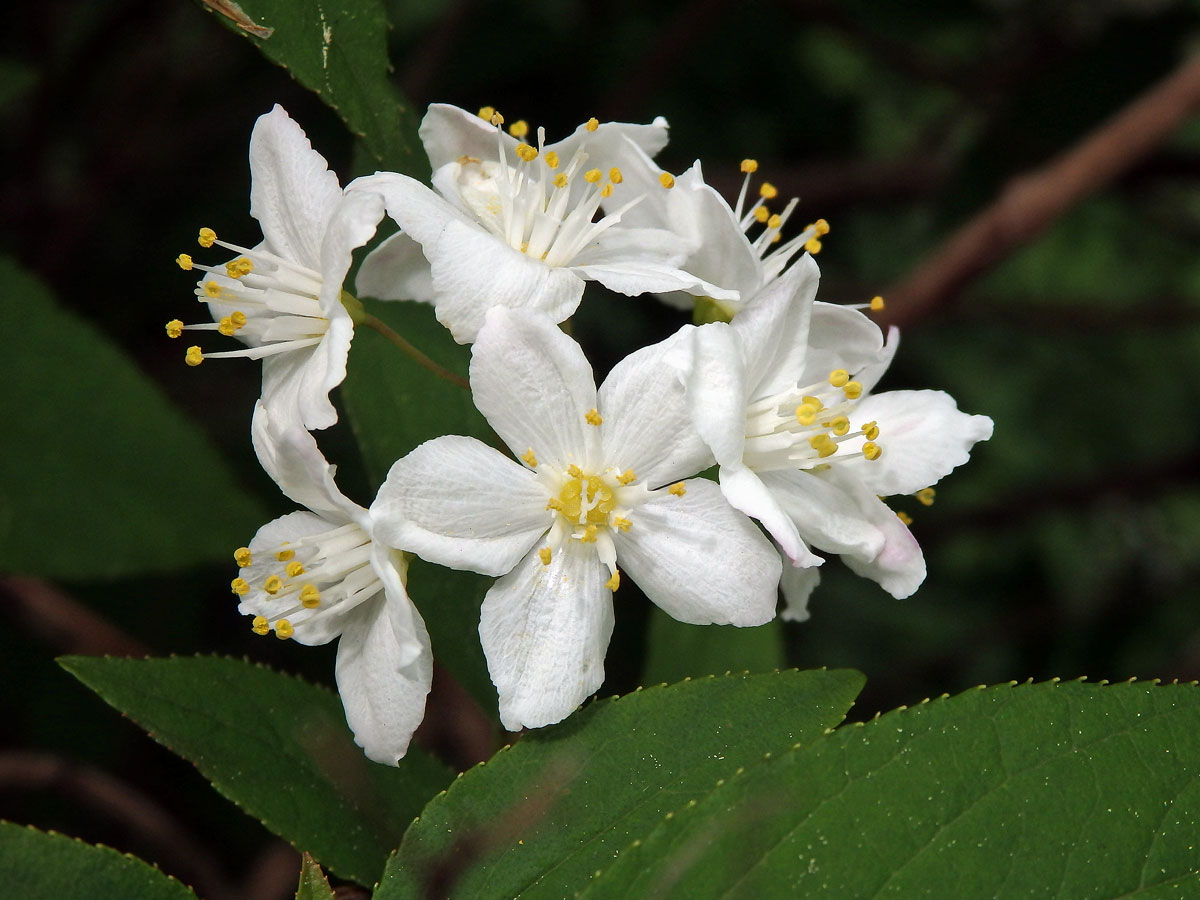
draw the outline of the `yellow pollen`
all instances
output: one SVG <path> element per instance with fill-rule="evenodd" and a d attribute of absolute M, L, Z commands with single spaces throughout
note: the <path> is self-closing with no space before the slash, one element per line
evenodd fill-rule
<path fill-rule="evenodd" d="M 585 527 L 584 534 L 579 539 L 581 543 L 594 543 L 597 538 L 598 528 L 595 524 L 590 524 Z"/>
<path fill-rule="evenodd" d="M 191 256 L 185 253 L 181 253 L 176 259 L 177 264 L 183 271 L 190 271 L 193 267 L 193 260 Z"/>
<path fill-rule="evenodd" d="M 822 433 L 815 436 L 809 439 L 810 446 L 817 452 L 820 458 L 826 458 L 837 452 L 838 448 L 837 444 L 831 440 L 828 434 Z"/>
<path fill-rule="evenodd" d="M 236 329 L 240 329 L 246 325 L 248 320 L 246 315 L 240 311 L 234 311 L 229 318 Z"/>
<path fill-rule="evenodd" d="M 525 143 L 521 143 L 516 147 L 515 151 L 518 157 L 526 162 L 530 162 L 536 159 L 538 155 L 538 151 L 530 145 Z"/>
<path fill-rule="evenodd" d="M 622 485 L 627 485 L 636 479 L 636 475 L 633 469 L 626 469 L 621 475 L 617 476 L 617 481 Z"/>
<path fill-rule="evenodd" d="M 283 584 L 282 580 L 278 575 L 273 575 L 268 577 L 264 584 L 264 590 L 269 594 L 274 595 L 282 588 Z"/>
<path fill-rule="evenodd" d="M 669 189 L 673 188 L 675 181 L 674 177 L 670 173 L 664 172 L 659 176 L 659 181 L 663 188 Z"/>
<path fill-rule="evenodd" d="M 755 206 L 754 213 L 756 220 L 760 223 L 766 223 L 771 215 L 767 206 L 764 204 L 756 207 Z"/>
<path fill-rule="evenodd" d="M 807 241 L 804 246 L 806 251 L 813 255 L 816 255 L 820 253 L 823 246 L 821 241 L 814 237 Z"/>
<path fill-rule="evenodd" d="M 313 584 L 304 584 L 298 596 L 303 607 L 311 609 L 320 606 L 320 592 Z"/>
<path fill-rule="evenodd" d="M 204 286 L 204 290 L 206 295 L 211 298 L 215 298 L 220 297 L 222 290 L 220 285 L 214 281 L 207 281 Z"/>
<path fill-rule="evenodd" d="M 587 182 L 593 184 L 598 183 L 603 177 L 603 173 L 596 167 L 585 172 L 584 177 Z"/>
<path fill-rule="evenodd" d="M 169 338 L 176 339 L 180 337 L 183 331 L 184 323 L 180 320 L 174 319 L 165 324 L 166 333 Z"/>
<path fill-rule="evenodd" d="M 250 586 L 247 581 L 239 577 L 232 580 L 231 585 L 231 591 L 238 596 L 245 596 L 250 590 Z"/>
<path fill-rule="evenodd" d="M 505 120 L 502 114 L 495 112 L 489 118 L 490 123 L 494 126 L 502 126 Z"/>
<path fill-rule="evenodd" d="M 536 468 L 538 465 L 538 460 L 531 447 L 525 453 L 521 455 L 521 459 L 531 468 Z"/>
<path fill-rule="evenodd" d="M 242 547 L 234 550 L 234 558 L 239 567 L 247 567 L 251 565 L 252 561 L 252 555 L 251 550 L 247 547 Z"/>
<path fill-rule="evenodd" d="M 839 416 L 831 421 L 831 428 L 834 434 L 839 436 L 844 435 L 849 431 L 849 421 L 847 417 L 843 416 Z"/>
<path fill-rule="evenodd" d="M 204 358 L 200 346 L 190 346 L 186 352 L 185 357 L 186 364 L 193 367 L 200 365 Z"/>
<path fill-rule="evenodd" d="M 885 307 L 885 302 L 883 297 L 877 295 L 870 300 L 869 307 L 872 311 L 882 311 Z"/>
<path fill-rule="evenodd" d="M 198 244 L 204 248 L 211 248 L 215 242 L 217 237 L 216 233 L 211 228 L 203 227 L 198 231 Z"/>
<path fill-rule="evenodd" d="M 285 570 L 287 575 L 290 577 L 297 577 L 305 572 L 303 564 L 298 561 L 293 561 L 287 565 Z"/>
<path fill-rule="evenodd" d="M 680 481 L 673 484 L 668 488 L 668 492 L 672 495 L 678 497 L 684 496 L 686 492 L 686 488 L 684 482 Z"/>
<path fill-rule="evenodd" d="M 613 527 L 615 527 L 622 531 L 628 532 L 632 526 L 632 521 L 623 517 L 614 517 L 611 523 Z"/>
<path fill-rule="evenodd" d="M 802 398 L 803 403 L 810 404 L 814 406 L 818 411 L 824 408 L 823 403 L 820 398 L 809 395 L 804 395 Z"/>
<path fill-rule="evenodd" d="M 874 441 L 879 435 L 880 431 L 875 421 L 872 421 L 863 425 L 861 429 L 867 440 Z"/>
<path fill-rule="evenodd" d="M 613 192 L 613 183 L 608 183 L 602 187 L 600 192 L 601 196 L 607 198 L 611 196 Z"/>
<path fill-rule="evenodd" d="M 552 169 L 556 169 L 559 164 L 559 157 L 556 151 L 551 150 L 544 153 L 543 158 L 547 166 Z"/>
<path fill-rule="evenodd" d="M 546 509 L 550 510 L 559 511 L 563 511 L 563 502 L 557 498 L 553 497 L 547 500 Z"/>
<path fill-rule="evenodd" d="M 295 558 L 295 554 L 294 550 L 288 549 L 279 550 L 275 555 L 276 559 L 281 562 L 287 562 Z"/>
<path fill-rule="evenodd" d="M 778 196 L 778 189 L 772 184 L 768 182 L 763 182 L 759 190 L 759 195 L 765 199 L 773 199 Z"/>
<path fill-rule="evenodd" d="M 550 564 L 552 557 L 552 552 L 550 547 L 543 547 L 538 551 L 539 559 L 544 566 L 548 566 Z"/>
<path fill-rule="evenodd" d="M 270 630 L 269 623 L 265 617 L 260 615 L 253 618 L 252 623 L 252 631 L 259 636 L 266 635 Z"/>
<path fill-rule="evenodd" d="M 558 188 L 565 188 L 568 183 L 568 177 L 563 173 L 559 173 L 554 177 L 553 182 L 554 186 Z"/>
<path fill-rule="evenodd" d="M 275 629 L 275 634 L 278 639 L 283 640 L 291 638 L 294 633 L 294 629 L 291 623 L 286 619 L 281 619 L 276 622 Z"/>
<path fill-rule="evenodd" d="M 862 445 L 862 452 L 865 458 L 869 460 L 875 460 L 879 458 L 882 451 L 878 444 L 868 441 Z"/>
<path fill-rule="evenodd" d="M 811 226 L 815 231 L 818 236 L 822 236 L 828 234 L 830 230 L 830 226 L 824 218 L 816 220 Z"/>
<path fill-rule="evenodd" d="M 574 478 L 579 478 L 583 476 L 582 470 L 576 464 L 568 464 L 567 470 L 569 475 Z"/>
<path fill-rule="evenodd" d="M 609 171 L 609 179 L 614 184 L 619 184 L 623 182 L 623 174 L 618 167 L 612 167 Z"/>
<path fill-rule="evenodd" d="M 928 507 L 934 505 L 936 490 L 931 487 L 927 487 L 916 492 L 915 497 L 921 504 Z"/>
<path fill-rule="evenodd" d="M 598 426 L 602 424 L 603 419 L 595 408 L 591 408 L 585 416 L 586 421 L 593 426 Z"/>
<path fill-rule="evenodd" d="M 611 591 L 615 592 L 619 588 L 620 582 L 620 575 L 619 570 L 614 570 L 611 576 L 604 586 Z"/>
<path fill-rule="evenodd" d="M 219 320 L 217 331 L 226 336 L 231 336 L 236 333 L 237 329 L 234 325 L 230 317 L 225 317 Z"/>
<path fill-rule="evenodd" d="M 770 216 L 766 223 L 769 228 L 778 229 L 782 223 L 782 218 L 778 213 Z"/>
<path fill-rule="evenodd" d="M 770 242 L 773 243 L 779 243 L 782 239 L 782 234 L 777 232 L 771 237 Z"/>
<path fill-rule="evenodd" d="M 897 511 L 896 515 L 903 524 L 910 527 L 913 523 L 912 517 L 903 511 Z"/>
<path fill-rule="evenodd" d="M 758 164 L 757 160 L 749 158 L 741 160 L 740 167 L 740 171 L 744 173 L 751 174 L 755 173 L 758 168 Z"/>
<path fill-rule="evenodd" d="M 806 426 L 810 426 L 814 424 L 820 408 L 809 402 L 805 402 L 797 406 L 795 413 L 796 418 L 799 424 Z"/>
<path fill-rule="evenodd" d="M 518 139 L 524 138 L 529 133 L 529 127 L 528 122 L 522 119 L 515 122 L 508 128 L 509 134 Z"/>
<path fill-rule="evenodd" d="M 843 387 L 844 394 L 849 399 L 856 399 L 860 397 L 863 391 L 861 383 L 854 381 L 848 381 Z"/>
<path fill-rule="evenodd" d="M 598 129 L 599 125 L 598 120 L 594 117 L 590 117 L 585 124 L 586 130 L 590 132 L 594 132 Z"/>
<path fill-rule="evenodd" d="M 477 116 L 486 121 L 490 121 L 496 112 L 495 108 L 491 106 L 484 106 L 479 109 Z"/>
<path fill-rule="evenodd" d="M 253 262 L 247 258 L 243 257 L 231 261 L 225 264 L 227 274 L 232 278 L 237 279 L 253 271 Z"/>
<path fill-rule="evenodd" d="M 832 387 L 839 388 L 844 386 L 849 382 L 850 378 L 848 371 L 844 369 L 837 369 L 830 372 L 828 379 Z"/>

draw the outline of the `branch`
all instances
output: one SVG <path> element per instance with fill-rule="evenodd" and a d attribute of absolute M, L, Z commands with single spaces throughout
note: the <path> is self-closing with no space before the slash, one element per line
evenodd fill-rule
<path fill-rule="evenodd" d="M 1109 119 L 1074 147 L 1039 169 L 1013 178 L 993 204 L 969 220 L 922 261 L 906 279 L 883 294 L 888 302 L 886 317 L 889 324 L 906 325 L 955 300 L 968 283 L 981 276 L 1054 223 L 1073 206 L 1133 166 L 1175 130 L 1186 117 L 1200 107 L 1200 56 L 1187 62 L 1115 116 Z"/>
<path fill-rule="evenodd" d="M 132 657 L 149 655 L 148 648 L 50 583 L 31 577 L 10 576 L 0 578 L 0 594 L 9 597 L 9 608 L 28 630 L 42 638 L 57 651 L 92 656 L 108 655 Z"/>

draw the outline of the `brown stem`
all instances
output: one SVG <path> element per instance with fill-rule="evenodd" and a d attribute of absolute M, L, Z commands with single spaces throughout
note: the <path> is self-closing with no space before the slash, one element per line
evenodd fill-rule
<path fill-rule="evenodd" d="M 364 313 L 358 321 L 372 328 L 393 343 L 420 365 L 438 377 L 469 391 L 471 386 L 467 380 L 432 360 L 384 322 L 372 314 Z"/>

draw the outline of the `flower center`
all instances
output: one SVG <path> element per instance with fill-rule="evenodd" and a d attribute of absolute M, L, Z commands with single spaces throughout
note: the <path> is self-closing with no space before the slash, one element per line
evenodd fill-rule
<path fill-rule="evenodd" d="M 232 592 L 242 598 L 239 610 L 255 615 L 251 629 L 263 636 L 273 629 L 280 639 L 290 638 L 300 629 L 311 628 L 318 619 L 343 614 L 381 591 L 382 584 L 370 563 L 371 541 L 368 535 L 355 524 L 347 524 L 280 543 L 252 541 L 250 547 L 241 547 L 233 554 L 241 570 L 231 584 Z"/>
<path fill-rule="evenodd" d="M 745 176 L 734 211 L 743 232 L 747 232 L 757 224 L 765 227 L 750 244 L 763 264 L 763 285 L 780 275 L 788 263 L 799 250 L 803 249 L 816 256 L 822 248 L 821 238 L 831 230 L 824 218 L 808 224 L 799 235 L 782 243 L 782 230 L 798 204 L 797 197 L 788 201 L 781 212 L 773 213 L 767 203 L 778 197 L 778 189 L 769 182 L 764 181 L 759 185 L 758 196 L 751 206 L 745 211 L 751 177 L 758 169 L 758 162 L 753 159 L 743 159 L 740 167 Z"/>
<path fill-rule="evenodd" d="M 226 336 L 236 336 L 250 346 L 243 350 L 206 353 L 198 346 L 189 347 L 185 358 L 188 365 L 197 366 L 206 358 L 248 357 L 257 359 L 318 344 L 323 337 L 329 325 L 318 300 L 323 281 L 320 273 L 262 249 L 249 249 L 218 240 L 212 229 L 202 228 L 197 241 L 205 248 L 217 245 L 241 255 L 219 267 L 196 264 L 189 254 L 181 254 L 175 262 L 185 271 L 197 270 L 210 273 L 210 277 L 198 282 L 194 294 L 220 318 L 216 322 L 186 325 L 177 318 L 166 325 L 168 337 L 179 338 L 185 330 L 205 331 L 214 330 Z"/>

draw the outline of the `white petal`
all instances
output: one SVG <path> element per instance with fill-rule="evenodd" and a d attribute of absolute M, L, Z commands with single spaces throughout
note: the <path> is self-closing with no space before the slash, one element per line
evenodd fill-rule
<path fill-rule="evenodd" d="M 897 327 L 891 326 L 887 333 L 886 342 L 883 348 L 869 364 L 858 370 L 854 377 L 862 386 L 864 394 L 872 392 L 875 387 L 887 370 L 898 349 L 900 333 Z"/>
<path fill-rule="evenodd" d="M 497 128 L 475 114 L 448 104 L 436 103 L 429 106 L 420 126 L 418 133 L 430 161 L 431 167 L 435 171 L 442 166 L 455 161 L 464 155 L 485 159 L 498 159 Z M 505 133 L 501 138 L 508 153 L 518 142 Z"/>
<path fill-rule="evenodd" d="M 426 628 L 405 594 L 396 595 L 389 591 L 359 606 L 343 632 L 337 653 L 336 678 L 347 720 L 356 742 L 371 760 L 393 766 L 407 751 L 412 735 L 423 718 L 426 698 L 432 681 L 432 660 Z M 415 642 L 422 650 L 412 659 L 408 648 Z"/>
<path fill-rule="evenodd" d="M 662 228 L 634 228 L 618 225 L 605 230 L 594 243 L 579 253 L 571 263 L 576 266 L 595 265 L 606 266 L 619 265 L 633 259 L 654 262 L 674 268 L 680 265 L 686 257 L 690 246 L 686 239 L 677 234 Z"/>
<path fill-rule="evenodd" d="M 432 302 L 434 294 L 431 269 L 420 245 L 404 232 L 400 232 L 387 239 L 365 258 L 357 274 L 355 286 L 357 295 L 386 300 L 415 300 L 425 302 Z"/>
<path fill-rule="evenodd" d="M 395 173 L 382 172 L 356 179 L 347 186 L 347 193 L 366 192 L 379 194 L 384 200 L 387 213 L 411 238 L 424 247 L 427 255 L 429 246 L 437 241 L 449 221 L 474 224 L 464 214 L 426 185 L 410 177 Z"/>
<path fill-rule="evenodd" d="M 582 147 L 594 164 L 606 169 L 613 166 L 623 169 L 630 157 L 631 145 L 652 158 L 668 143 L 668 123 L 661 115 L 649 125 L 612 122 L 600 123 L 596 131 L 590 131 L 582 124 L 568 137 L 556 143 L 547 145 L 546 150 L 555 150 L 563 161 L 570 160 L 578 148 Z M 663 190 L 659 184 L 658 189 Z"/>
<path fill-rule="evenodd" d="M 613 368 L 598 391 L 598 406 L 604 417 L 601 429 L 604 445 L 603 458 L 623 471 L 632 467 L 642 483 L 655 487 L 698 473 L 714 463 L 711 452 L 691 423 L 681 372 L 663 361 L 689 339 L 689 326 L 660 343 L 643 348 L 627 356 Z"/>
<path fill-rule="evenodd" d="M 662 264 L 650 259 L 628 258 L 618 263 L 576 265 L 570 269 L 584 279 L 598 281 L 610 290 L 630 296 L 637 296 L 643 293 L 663 293 L 675 291 L 683 291 L 696 296 L 707 296 L 715 299 L 737 301 L 740 296 L 736 290 L 730 290 L 713 285 L 676 267 Z"/>
<path fill-rule="evenodd" d="M 742 355 L 742 345 L 735 332 L 726 323 L 713 323 L 690 330 L 691 357 L 687 375 L 686 389 L 692 418 L 696 429 L 721 465 L 741 465 L 745 441 L 747 397 L 750 387 L 746 379 L 746 364 Z"/>
<path fill-rule="evenodd" d="M 832 370 L 843 368 L 854 374 L 891 357 L 884 347 L 883 333 L 875 323 L 857 309 L 817 301 L 813 305 L 804 370 L 800 383 L 806 384 L 824 381 Z"/>
<path fill-rule="evenodd" d="M 572 462 L 589 471 L 601 465 L 599 429 L 587 423 L 586 414 L 598 404 L 592 371 L 579 345 L 543 317 L 497 308 L 491 311 L 473 349 L 469 375 L 476 405 L 517 457 L 531 449 L 539 460 L 563 468 Z"/>
<path fill-rule="evenodd" d="M 811 256 L 805 254 L 779 277 L 771 282 L 741 308 L 733 319 L 731 327 L 741 340 L 752 397 L 765 397 L 796 387 L 804 368 L 811 312 L 819 280 L 819 271 Z"/>
<path fill-rule="evenodd" d="M 797 526 L 785 511 L 764 477 L 742 465 L 722 466 L 719 472 L 720 488 L 730 505 L 746 515 L 758 520 L 780 546 L 790 565 L 809 567 L 820 564 L 823 560 L 809 551 L 797 530 Z"/>
<path fill-rule="evenodd" d="M 853 554 L 864 559 L 873 559 L 883 549 L 884 535 L 864 517 L 854 496 L 848 494 L 827 477 L 809 472 L 778 470 L 761 474 L 761 479 L 785 513 L 796 525 L 804 541 L 823 551 L 840 554 Z"/>
<path fill-rule="evenodd" d="M 631 529 L 614 533 L 618 563 L 654 603 L 679 621 L 695 624 L 761 625 L 774 618 L 781 567 L 779 555 L 751 521 L 730 507 L 717 485 L 701 478 L 684 482 L 686 493 L 681 497 L 660 490 L 630 512 Z"/>
<path fill-rule="evenodd" d="M 969 415 L 958 410 L 954 399 L 942 391 L 895 391 L 864 397 L 855 410 L 856 421 L 877 421 L 880 433 L 875 442 L 883 451 L 874 462 L 861 457 L 844 460 L 837 468 L 855 476 L 875 494 L 882 496 L 913 493 L 936 482 L 955 468 L 967 462 L 971 447 L 978 441 L 989 439 L 992 433 L 992 420 L 985 416 Z M 846 452 L 851 452 L 861 445 L 861 440 L 845 443 Z"/>
<path fill-rule="evenodd" d="M 613 627 L 612 593 L 604 586 L 609 574 L 590 545 L 570 540 L 552 559 L 549 565 L 543 565 L 536 551 L 529 554 L 509 574 L 496 581 L 483 600 L 479 630 L 491 677 L 498 690 L 500 718 L 506 729 L 514 731 L 524 727 L 539 727 L 561 721 L 604 682 L 604 657 Z"/>
<path fill-rule="evenodd" d="M 425 442 L 392 466 L 371 508 L 374 536 L 389 546 L 414 552 L 430 562 L 495 576 L 508 572 L 550 526 L 554 514 L 546 509 L 548 494 L 534 473 L 473 438 L 450 435 Z"/>
<path fill-rule="evenodd" d="M 864 518 L 880 531 L 884 538 L 883 547 L 874 558 L 866 559 L 854 554 L 845 554 L 843 559 L 849 568 L 856 573 L 873 580 L 896 598 L 902 599 L 913 594 L 924 580 L 926 573 L 924 558 L 917 541 L 896 514 L 871 491 L 838 471 L 830 471 L 827 476 L 836 481 L 841 488 L 854 497 Z"/>
<path fill-rule="evenodd" d="M 820 582 L 820 569 L 815 566 L 803 568 L 790 565 L 785 560 L 780 585 L 786 605 L 780 615 L 784 621 L 804 622 L 809 619 L 808 603 L 812 593 Z"/>
<path fill-rule="evenodd" d="M 327 224 L 342 196 L 337 176 L 329 170 L 326 160 L 313 149 L 303 131 L 277 104 L 271 112 L 259 118 L 252 133 L 250 144 L 251 194 L 251 214 L 261 225 L 266 243 L 278 255 L 313 268 L 319 265 L 321 243 Z"/>

